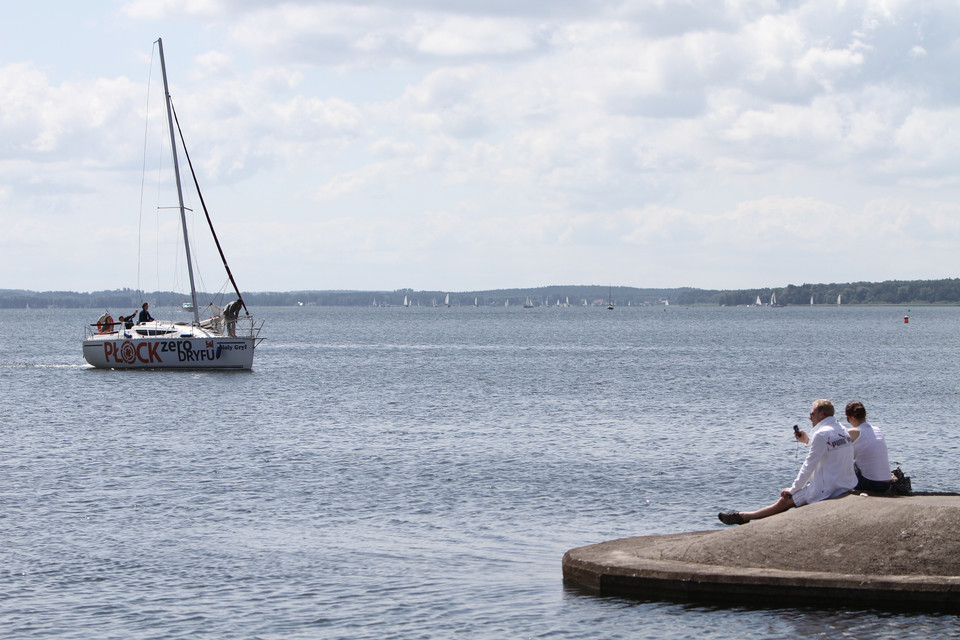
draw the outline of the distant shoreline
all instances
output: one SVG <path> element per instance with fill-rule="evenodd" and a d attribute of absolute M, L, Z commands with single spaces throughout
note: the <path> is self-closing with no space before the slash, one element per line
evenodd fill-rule
<path fill-rule="evenodd" d="M 400 289 L 391 291 L 311 290 L 280 292 L 249 292 L 242 294 L 248 306 L 403 306 L 405 299 L 409 306 L 443 307 L 449 293 L 451 306 L 523 306 L 527 304 L 537 307 L 574 306 L 607 306 L 612 301 L 615 307 L 636 306 L 756 306 L 758 299 L 762 306 L 787 306 L 836 305 L 839 298 L 841 305 L 947 306 L 960 304 L 960 279 L 809 284 L 732 290 L 711 290 L 688 287 L 670 288 L 647 288 L 601 285 L 554 285 L 538 287 L 469 291 L 452 291 Z M 0 292 L 0 308 L 107 308 L 136 310 L 144 300 L 161 307 L 178 306 L 190 299 L 187 294 L 176 292 L 143 292 L 131 289 L 89 292 L 16 290 L 3 288 Z M 236 296 L 197 292 L 200 304 L 224 304 Z"/>

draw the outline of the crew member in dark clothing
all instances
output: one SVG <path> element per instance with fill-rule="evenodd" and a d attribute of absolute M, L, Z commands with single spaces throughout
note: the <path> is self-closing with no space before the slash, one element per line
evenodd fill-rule
<path fill-rule="evenodd" d="M 148 303 L 144 302 L 141 310 L 138 317 L 138 324 L 154 321 L 154 318 L 150 314 L 148 310 Z"/>

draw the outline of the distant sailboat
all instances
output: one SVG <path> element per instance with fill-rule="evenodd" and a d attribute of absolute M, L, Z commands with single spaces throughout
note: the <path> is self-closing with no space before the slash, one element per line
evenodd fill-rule
<path fill-rule="evenodd" d="M 523 305 L 523 308 L 533 308 L 533 304 L 529 296 L 528 296 L 525 301 Z"/>
<path fill-rule="evenodd" d="M 814 299 L 812 295 L 810 298 L 810 305 L 813 306 L 814 304 Z"/>
<path fill-rule="evenodd" d="M 608 296 L 609 300 L 607 308 L 607 310 L 614 310 L 614 303 L 612 297 L 612 287 L 610 287 Z"/>
<path fill-rule="evenodd" d="M 762 306 L 762 302 L 760 296 L 758 295 L 756 299 L 755 306 Z"/>
<path fill-rule="evenodd" d="M 403 306 L 408 308 L 410 305 L 409 301 L 407 296 L 404 297 Z"/>
<path fill-rule="evenodd" d="M 449 307 L 450 305 L 450 298 L 449 294 L 450 293 L 446 294 L 445 302 L 445 306 Z"/>
<path fill-rule="evenodd" d="M 838 294 L 837 299 L 837 305 L 840 306 L 841 304 L 841 298 L 842 294 Z"/>
<path fill-rule="evenodd" d="M 478 307 L 478 298 L 475 298 L 474 307 Z"/>

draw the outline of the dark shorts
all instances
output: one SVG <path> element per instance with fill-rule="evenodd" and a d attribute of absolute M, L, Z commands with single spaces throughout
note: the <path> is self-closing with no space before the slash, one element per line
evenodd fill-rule
<path fill-rule="evenodd" d="M 884 493 L 888 492 L 891 486 L 890 480 L 885 482 L 872 480 L 867 478 L 862 475 L 859 469 L 855 465 L 855 471 L 858 481 L 856 488 L 857 491 L 865 491 L 875 493 Z"/>

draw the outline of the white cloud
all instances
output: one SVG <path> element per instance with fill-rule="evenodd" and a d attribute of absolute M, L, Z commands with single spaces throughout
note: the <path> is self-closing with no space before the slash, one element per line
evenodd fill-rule
<path fill-rule="evenodd" d="M 740 0 L 725 2 L 524 3 L 358 2 L 132 2 L 120 11 L 131 29 L 159 30 L 179 46 L 171 80 L 175 104 L 209 199 L 243 225 L 233 238 L 258 265 L 256 288 L 310 288 L 312 281 L 289 282 L 296 258 L 336 269 L 342 287 L 381 287 L 384 270 L 407 286 L 499 286 L 514 272 L 549 274 L 632 272 L 655 266 L 661 284 L 752 286 L 756 277 L 805 279 L 817 234 L 859 234 L 886 250 L 900 234 L 913 248 L 876 267 L 878 280 L 926 263 L 934 277 L 957 259 L 921 248 L 956 235 L 954 208 L 941 204 L 960 200 L 960 141 L 954 124 L 960 114 L 960 84 L 952 70 L 960 9 L 949 3 Z M 61 55 L 55 68 L 28 61 L 0 66 L 0 158 L 7 177 L 0 182 L 3 203 L 40 226 L 16 230 L 57 236 L 88 236 L 101 253 L 113 241 L 86 226 L 106 205 L 124 216 L 139 187 L 145 78 L 93 77 Z M 834 268 L 863 277 L 855 262 L 841 256 Z M 78 218 L 60 227 L 50 222 L 67 211 Z M 432 256 L 444 256 L 445 269 L 430 268 Z M 505 264 L 480 274 L 483 261 Z M 411 282 L 413 276 L 451 282 Z M 162 135 L 148 137 L 151 152 Z"/>
<path fill-rule="evenodd" d="M 417 51 L 433 55 L 444 56 L 500 55 L 521 53 L 536 48 L 536 43 L 528 25 L 522 21 L 490 18 L 462 17 L 447 17 L 435 23 L 417 25 L 407 36 L 412 42 Z"/>
<path fill-rule="evenodd" d="M 113 143 L 127 131 L 126 127 L 136 118 L 133 97 L 136 87 L 126 79 L 96 79 L 90 82 L 70 82 L 55 86 L 50 83 L 44 73 L 25 62 L 0 67 L 0 130 L 4 141 L 0 149 L 0 156 L 13 157 L 21 155 L 35 160 L 73 158 L 98 158 L 102 161 Z"/>
<path fill-rule="evenodd" d="M 139 20 L 146 20 L 214 18 L 223 15 L 230 5 L 220 0 L 131 0 L 122 7 L 122 12 L 131 18 Z"/>
<path fill-rule="evenodd" d="M 898 153 L 886 165 L 886 171 L 914 178 L 925 176 L 929 179 L 939 180 L 944 179 L 955 183 L 960 177 L 960 124 L 960 109 L 933 110 L 929 109 L 914 109 L 896 131 L 895 140 Z"/>

